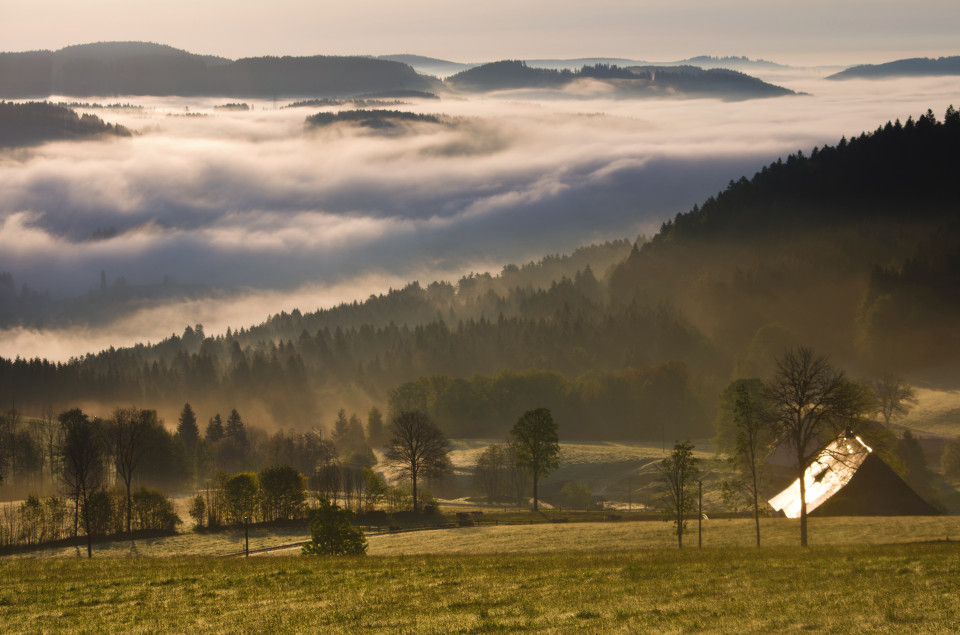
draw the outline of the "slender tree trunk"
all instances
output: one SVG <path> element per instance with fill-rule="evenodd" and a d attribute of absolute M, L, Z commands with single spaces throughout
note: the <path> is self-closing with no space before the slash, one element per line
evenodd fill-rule
<path fill-rule="evenodd" d="M 87 544 L 88 559 L 92 559 L 92 537 L 90 529 L 90 515 L 88 507 L 88 497 L 85 490 L 83 497 L 84 509 L 84 520 Z"/>
<path fill-rule="evenodd" d="M 756 537 L 756 546 L 760 548 L 760 534 L 759 511 L 759 501 L 758 482 L 756 470 L 756 462 L 752 461 L 753 468 L 752 472 L 753 484 L 754 512 L 755 517 Z"/>
<path fill-rule="evenodd" d="M 131 531 L 131 518 L 132 510 L 131 491 L 131 487 L 130 480 L 126 480 L 125 484 L 126 486 L 126 532 L 129 534 Z"/>
<path fill-rule="evenodd" d="M 534 499 L 533 511 L 535 512 L 539 511 L 538 506 L 538 479 L 536 474 L 534 471 L 533 480 L 533 501 Z"/>
<path fill-rule="evenodd" d="M 412 492 L 413 498 L 413 509 L 415 513 L 418 511 L 417 478 L 416 466 L 412 464 L 411 465 Z"/>
<path fill-rule="evenodd" d="M 682 549 L 683 523 L 683 516 L 682 509 L 678 503 L 677 510 L 677 529 L 678 545 L 678 549 Z"/>
<path fill-rule="evenodd" d="M 804 475 L 805 469 L 801 468 L 800 477 L 799 476 L 801 505 L 800 510 L 800 538 L 802 547 L 807 547 L 807 510 L 805 496 L 806 491 L 805 486 Z"/>

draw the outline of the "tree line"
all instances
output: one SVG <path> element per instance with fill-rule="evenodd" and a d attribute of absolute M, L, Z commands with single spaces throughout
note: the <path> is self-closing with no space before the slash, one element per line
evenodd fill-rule
<path fill-rule="evenodd" d="M 683 317 L 666 306 L 645 307 L 639 303 L 607 310 L 602 283 L 587 269 L 542 289 L 514 287 L 503 297 L 496 294 L 505 281 L 488 276 L 465 278 L 457 287 L 436 283 L 424 289 L 417 284 L 366 302 L 312 314 L 279 314 L 261 326 L 209 338 L 199 324 L 156 345 L 106 351 L 58 365 L 44 360 L 0 359 L 0 395 L 35 411 L 61 403 L 151 403 L 170 418 L 185 400 L 206 411 L 228 402 L 274 426 L 307 429 L 329 414 L 330 403 L 346 403 L 355 409 L 390 408 L 390 395 L 402 385 L 438 374 L 479 385 L 481 381 L 465 379 L 478 374 L 494 375 L 506 369 L 542 369 L 563 376 L 563 384 L 589 385 L 592 396 L 580 400 L 602 407 L 606 402 L 600 394 L 608 390 L 636 393 L 647 380 L 677 376 L 678 390 L 693 402 L 677 425 L 705 427 L 712 416 L 700 406 L 718 386 L 716 375 L 724 373 L 725 360 Z M 510 419 L 488 422 L 461 412 L 455 418 L 439 417 L 455 436 L 485 436 Z M 632 395 L 612 400 L 610 425 L 601 432 L 615 437 L 632 424 L 612 418 L 627 416 Z M 416 315 L 433 316 L 424 324 L 399 325 L 386 318 Z M 359 318 L 361 327 L 343 327 L 338 322 L 355 323 Z M 526 275 L 507 269 L 504 278 Z M 587 405 L 572 419 L 586 417 Z M 461 320 L 460 314 L 480 315 Z M 363 319 L 384 323 L 377 327 Z"/>
<path fill-rule="evenodd" d="M 443 375 L 427 375 L 401 385 L 389 393 L 389 410 L 420 409 L 442 422 L 446 431 L 453 437 L 503 437 L 513 423 L 517 412 L 544 406 L 554 412 L 572 439 L 660 439 L 664 434 L 694 437 L 708 435 L 710 430 L 704 406 L 708 396 L 701 394 L 697 379 L 683 362 L 668 362 L 655 366 L 583 373 L 573 381 L 553 371 L 533 370 L 524 372 L 502 371 L 493 377 L 476 374 L 464 379 Z"/>

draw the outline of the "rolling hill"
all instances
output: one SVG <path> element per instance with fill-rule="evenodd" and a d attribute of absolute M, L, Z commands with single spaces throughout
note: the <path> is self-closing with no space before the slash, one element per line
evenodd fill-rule
<path fill-rule="evenodd" d="M 875 79 L 903 77 L 950 76 L 960 75 L 960 55 L 951 57 L 929 58 L 914 58 L 897 60 L 881 64 L 874 64 L 858 65 L 828 76 L 827 79 L 834 80 L 861 79 Z"/>
<path fill-rule="evenodd" d="M 77 96 L 120 95 L 259 97 L 343 96 L 404 90 L 431 91 L 440 85 L 436 79 L 418 75 L 410 66 L 397 62 L 366 57 L 263 57 L 234 60 L 194 54 L 164 45 L 138 42 L 109 42 L 71 46 L 55 51 L 0 53 L 0 97 L 12 99 L 46 97 L 55 94 Z"/>
<path fill-rule="evenodd" d="M 756 78 L 736 71 L 721 69 L 704 70 L 693 66 L 637 66 L 625 67 L 601 64 L 583 67 L 576 71 L 533 67 L 522 61 L 499 61 L 469 69 L 447 78 L 444 83 L 454 90 L 473 93 L 484 93 L 509 90 L 528 90 L 560 92 L 585 82 L 599 83 L 606 87 L 603 92 L 608 95 L 611 88 L 618 97 L 642 98 L 647 97 L 712 97 L 733 100 L 795 95 L 793 91 L 764 82 Z"/>

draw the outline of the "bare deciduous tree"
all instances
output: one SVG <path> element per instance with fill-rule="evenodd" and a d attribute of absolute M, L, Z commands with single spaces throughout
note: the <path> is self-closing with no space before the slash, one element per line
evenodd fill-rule
<path fill-rule="evenodd" d="M 126 495 L 126 532 L 131 532 L 131 490 L 133 475 L 145 454 L 150 448 L 150 432 L 159 425 L 155 411 L 135 408 L 117 408 L 112 417 L 105 427 L 104 436 L 107 447 L 113 459 L 116 470 L 124 482 Z"/>
<path fill-rule="evenodd" d="M 102 484 L 104 476 L 103 451 L 96 424 L 88 419 L 87 415 L 77 408 L 61 413 L 58 418 L 64 430 L 63 457 L 63 477 L 68 493 L 73 497 L 75 504 L 74 535 L 76 535 L 79 522 L 79 509 L 87 507 L 91 495 L 98 491 Z M 92 538 L 89 514 L 84 513 L 84 518 L 87 540 L 88 558 L 92 558 Z"/>
<path fill-rule="evenodd" d="M 417 484 L 420 477 L 437 477 L 447 473 L 452 469 L 449 459 L 450 444 L 445 435 L 430 420 L 427 415 L 420 411 L 405 411 L 399 413 L 391 422 L 389 427 L 390 439 L 386 456 L 389 462 L 398 467 L 404 475 L 411 479 L 414 511 L 418 511 L 419 507 Z"/>
<path fill-rule="evenodd" d="M 886 374 L 880 378 L 869 382 L 869 386 L 873 391 L 876 398 L 875 411 L 879 413 L 884 420 L 884 424 L 888 429 L 892 419 L 906 415 L 918 401 L 913 388 L 903 380 L 890 374 Z"/>
<path fill-rule="evenodd" d="M 800 537 L 802 546 L 807 546 L 807 513 L 804 474 L 807 467 L 844 430 L 856 431 L 873 406 L 869 391 L 866 387 L 846 379 L 844 372 L 833 367 L 826 358 L 805 347 L 787 351 L 776 363 L 776 373 L 767 386 L 777 423 L 783 437 L 794 453 L 796 470 L 800 486 Z"/>

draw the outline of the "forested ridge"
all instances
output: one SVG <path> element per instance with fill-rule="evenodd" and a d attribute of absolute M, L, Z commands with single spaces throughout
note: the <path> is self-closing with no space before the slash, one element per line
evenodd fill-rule
<path fill-rule="evenodd" d="M 447 78 L 443 83 L 456 90 L 471 92 L 483 92 L 514 89 L 560 89 L 578 80 L 597 80 L 610 83 L 622 96 L 647 97 L 656 95 L 715 97 L 726 99 L 742 99 L 790 95 L 794 92 L 737 71 L 717 68 L 705 70 L 695 66 L 636 66 L 624 67 L 606 64 L 585 65 L 578 70 L 538 68 L 518 60 L 505 60 L 482 65 L 462 71 Z"/>
<path fill-rule="evenodd" d="M 951 57 L 902 59 L 880 64 L 867 64 L 854 66 L 829 76 L 826 78 L 831 80 L 866 79 L 877 79 L 897 77 L 912 77 L 960 75 L 960 55 Z"/>
<path fill-rule="evenodd" d="M 90 114 L 78 115 L 74 110 L 58 105 L 38 102 L 16 103 L 0 101 L 0 148 L 33 145 L 48 141 L 92 138 L 105 135 L 130 137 L 132 133 L 122 126 L 106 123 L 97 116 Z"/>
<path fill-rule="evenodd" d="M 955 292 L 960 273 L 956 203 L 952 175 L 957 173 L 960 116 L 951 108 L 942 122 L 931 113 L 775 163 L 666 223 L 652 240 L 597 245 L 521 267 L 508 266 L 498 275 L 469 275 L 456 282 L 415 283 L 365 300 L 317 311 L 281 313 L 256 326 L 209 338 L 198 324 L 157 344 L 100 352 L 59 365 L 40 360 L 0 360 L 0 399 L 26 411 L 79 405 L 106 410 L 127 403 L 159 409 L 169 421 L 188 400 L 202 417 L 236 407 L 255 425 L 303 429 L 325 424 L 340 407 L 362 412 L 375 405 L 387 412 L 414 406 L 428 411 L 451 436 L 501 438 L 521 411 L 539 406 L 551 407 L 565 438 L 669 439 L 708 433 L 719 391 L 735 376 L 764 376 L 774 355 L 793 344 L 812 345 L 859 378 L 889 371 L 943 378 L 936 371 L 960 354 L 960 311 Z"/>
<path fill-rule="evenodd" d="M 41 51 L 0 53 L 0 96 L 8 98 L 47 97 L 54 94 L 80 96 L 103 95 L 151 95 L 265 97 L 292 96 L 344 96 L 395 91 L 429 91 L 440 85 L 438 80 L 417 74 L 412 68 L 403 63 L 358 56 L 259 57 L 234 60 L 194 54 L 163 45 L 139 42 L 103 42 L 66 47 L 57 51 Z"/>
<path fill-rule="evenodd" d="M 766 167 L 749 180 L 743 177 L 719 195 L 665 223 L 647 246 L 635 252 L 612 274 L 610 292 L 613 299 L 669 302 L 707 335 L 747 362 L 748 352 L 788 342 L 813 344 L 864 374 L 887 371 L 921 373 L 931 380 L 944 378 L 934 370 L 956 358 L 960 348 L 955 328 L 957 310 L 953 283 L 960 268 L 955 255 L 960 233 L 960 205 L 954 184 L 960 160 L 955 150 L 960 140 L 960 115 L 951 105 L 942 122 L 930 111 L 915 120 L 888 122 L 874 131 L 837 144 L 795 154 Z M 742 372 L 753 372 L 747 363 Z"/>

